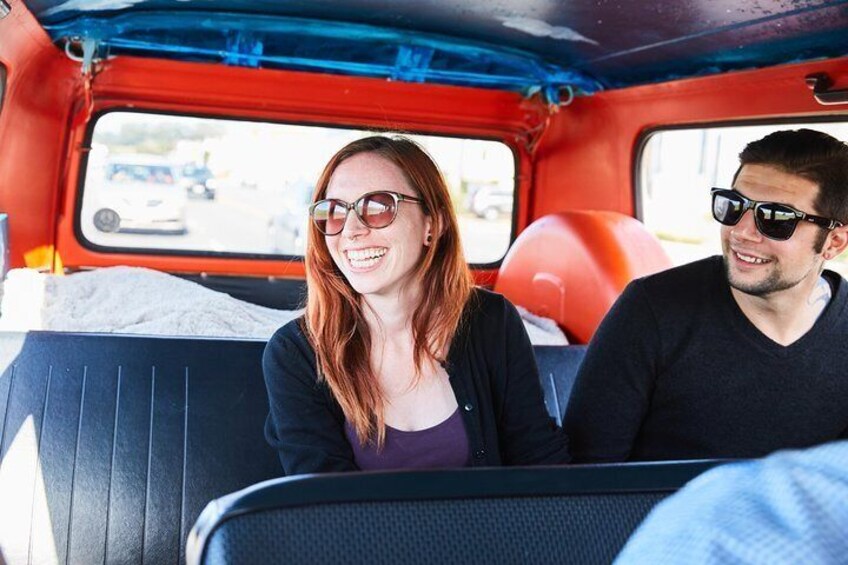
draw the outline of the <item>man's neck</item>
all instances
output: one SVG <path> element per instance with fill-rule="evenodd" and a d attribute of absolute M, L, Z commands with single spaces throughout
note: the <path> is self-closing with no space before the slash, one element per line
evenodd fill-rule
<path fill-rule="evenodd" d="M 832 291 L 830 285 L 821 274 L 812 284 L 800 284 L 790 289 L 763 296 L 756 296 L 731 288 L 732 296 L 743 313 L 765 336 L 786 347 L 798 340 L 811 329 L 830 301 Z"/>

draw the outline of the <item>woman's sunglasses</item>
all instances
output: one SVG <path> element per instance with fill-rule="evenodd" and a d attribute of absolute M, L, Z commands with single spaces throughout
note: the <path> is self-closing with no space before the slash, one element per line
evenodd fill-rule
<path fill-rule="evenodd" d="M 365 194 L 351 204 L 339 199 L 326 199 L 317 201 L 310 206 L 309 213 L 312 220 L 320 232 L 328 236 L 338 235 L 343 230 L 349 211 L 353 210 L 361 222 L 366 226 L 373 229 L 380 229 L 388 226 L 396 219 L 399 202 L 410 202 L 423 205 L 423 200 L 394 192 L 388 191 L 376 191 Z"/>
<path fill-rule="evenodd" d="M 792 236 L 799 222 L 803 220 L 817 225 L 825 229 L 830 230 L 844 225 L 839 221 L 805 213 L 784 204 L 773 202 L 761 202 L 748 199 L 735 190 L 718 188 L 711 188 L 713 217 L 721 224 L 731 226 L 736 225 L 741 219 L 747 210 L 753 210 L 756 228 L 763 236 L 775 240 L 787 240 Z"/>

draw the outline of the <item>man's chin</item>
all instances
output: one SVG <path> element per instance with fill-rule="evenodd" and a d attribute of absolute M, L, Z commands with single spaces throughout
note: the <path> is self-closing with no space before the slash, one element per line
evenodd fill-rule
<path fill-rule="evenodd" d="M 755 277 L 750 273 L 744 274 L 734 272 L 733 268 L 729 263 L 728 255 L 724 255 L 725 274 L 730 287 L 738 291 L 752 296 L 763 297 L 777 291 L 781 290 L 785 287 L 775 275 L 773 271 L 768 274 L 762 274 Z"/>

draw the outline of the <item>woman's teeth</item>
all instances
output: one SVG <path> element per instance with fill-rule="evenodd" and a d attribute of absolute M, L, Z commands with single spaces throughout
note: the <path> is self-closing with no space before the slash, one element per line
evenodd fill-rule
<path fill-rule="evenodd" d="M 369 249 L 348 250 L 346 254 L 349 261 L 352 266 L 358 268 L 367 268 L 374 265 L 386 254 L 387 250 L 386 248 L 367 248 Z"/>

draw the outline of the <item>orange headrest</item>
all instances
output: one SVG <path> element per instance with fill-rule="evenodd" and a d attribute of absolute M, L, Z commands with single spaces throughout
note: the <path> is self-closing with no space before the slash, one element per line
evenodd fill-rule
<path fill-rule="evenodd" d="M 588 342 L 606 313 L 629 282 L 634 279 L 672 267 L 671 261 L 655 237 L 636 219 L 619 213 L 606 211 L 571 211 L 544 216 L 531 224 L 518 237 L 504 259 L 495 286 L 495 291 L 502 293 L 511 301 L 538 315 L 554 319 L 573 338 L 582 344 Z"/>

